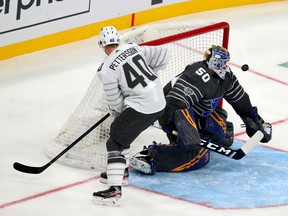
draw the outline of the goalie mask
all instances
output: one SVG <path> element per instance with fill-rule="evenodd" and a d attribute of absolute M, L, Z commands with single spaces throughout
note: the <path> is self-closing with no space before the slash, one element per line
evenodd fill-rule
<path fill-rule="evenodd" d="M 101 48 L 103 48 L 108 45 L 117 44 L 121 43 L 120 42 L 120 38 L 117 29 L 113 26 L 107 26 L 102 28 L 99 35 L 99 39 L 98 43 Z"/>
<path fill-rule="evenodd" d="M 220 46 L 212 45 L 212 47 L 207 50 L 204 55 L 204 58 L 207 62 L 209 70 L 210 69 L 216 72 L 219 77 L 223 79 L 225 78 L 225 76 L 226 72 L 230 72 L 229 71 L 228 63 L 230 59 L 230 55 L 228 51 L 224 48 Z"/>

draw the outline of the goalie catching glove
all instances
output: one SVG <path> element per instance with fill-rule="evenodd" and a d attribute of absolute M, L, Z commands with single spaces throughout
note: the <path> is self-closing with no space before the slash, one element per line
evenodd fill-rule
<path fill-rule="evenodd" d="M 251 111 L 249 113 L 245 113 L 240 115 L 241 118 L 245 124 L 247 136 L 252 137 L 259 129 L 264 135 L 264 136 L 262 140 L 259 142 L 265 143 L 269 142 L 271 140 L 272 136 L 272 125 L 269 123 L 264 121 L 258 114 L 258 112 L 257 107 L 253 107 Z"/>

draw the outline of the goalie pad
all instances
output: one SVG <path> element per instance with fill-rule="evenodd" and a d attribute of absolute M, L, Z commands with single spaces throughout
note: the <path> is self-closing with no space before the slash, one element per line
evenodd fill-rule
<path fill-rule="evenodd" d="M 135 169 L 143 173 L 152 175 L 156 172 L 176 172 L 191 171 L 199 169 L 207 165 L 210 159 L 210 154 L 209 150 L 202 148 L 195 149 L 191 150 L 187 150 L 185 147 L 181 147 L 173 145 L 169 145 L 157 144 L 154 141 L 154 144 L 148 146 L 148 148 L 144 146 L 144 149 L 129 160 L 131 166 Z"/>
<path fill-rule="evenodd" d="M 200 118 L 199 125 L 198 125 L 201 138 L 207 141 L 228 147 L 231 146 L 234 140 L 234 128 L 233 123 L 226 120 L 228 115 L 226 111 L 220 107 L 216 107 L 216 109 L 208 116 L 204 118 Z"/>
<path fill-rule="evenodd" d="M 195 148 L 195 145 L 201 142 L 200 134 L 199 134 L 195 120 L 194 112 L 195 111 L 191 108 L 187 109 L 184 109 L 175 111 L 175 122 L 178 133 L 178 136 L 177 145 L 182 146 L 183 146 L 188 149 L 192 149 Z"/>

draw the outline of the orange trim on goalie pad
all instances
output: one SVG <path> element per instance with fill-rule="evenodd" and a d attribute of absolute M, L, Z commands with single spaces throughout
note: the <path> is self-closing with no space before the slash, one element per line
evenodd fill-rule
<path fill-rule="evenodd" d="M 209 162 L 209 150 L 207 149 L 201 148 L 198 154 L 198 155 L 188 162 L 178 167 L 173 169 L 173 170 L 170 171 L 173 172 L 180 172 L 184 170 L 188 169 L 194 166 L 199 163 L 199 161 L 203 158 L 205 158 L 205 163 L 204 161 L 203 166 L 196 168 L 195 169 L 195 170 L 204 166 Z"/>
<path fill-rule="evenodd" d="M 226 134 L 227 130 L 226 124 L 223 119 L 218 113 L 214 111 L 214 113 L 213 111 L 210 115 L 218 124 L 219 125 L 222 127 L 224 132 L 225 132 Z"/>
<path fill-rule="evenodd" d="M 182 113 L 189 123 L 196 129 L 197 129 L 196 123 L 195 122 L 191 116 L 188 110 L 186 109 L 184 109 L 180 111 L 182 112 Z"/>

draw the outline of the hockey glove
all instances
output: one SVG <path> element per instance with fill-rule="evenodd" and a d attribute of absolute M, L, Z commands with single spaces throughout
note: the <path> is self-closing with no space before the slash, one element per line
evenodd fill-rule
<path fill-rule="evenodd" d="M 119 117 L 120 113 L 114 110 L 110 109 L 110 108 L 109 106 L 108 111 L 109 113 L 112 118 L 116 118 Z"/>
<path fill-rule="evenodd" d="M 253 107 L 251 111 L 249 113 L 245 113 L 240 115 L 241 118 L 245 124 L 247 136 L 252 137 L 259 129 L 264 135 L 264 136 L 262 140 L 259 142 L 265 143 L 269 142 L 271 140 L 272 136 L 272 125 L 269 123 L 264 121 L 258 114 L 258 112 L 257 107 Z"/>
<path fill-rule="evenodd" d="M 174 114 L 170 119 L 168 112 L 165 112 L 165 113 L 158 121 L 163 131 L 167 134 L 167 138 L 169 139 L 170 143 L 176 143 L 177 139 L 177 135 L 173 134 L 173 131 L 176 131 L 175 121 Z"/>
<path fill-rule="evenodd" d="M 173 134 L 173 131 L 176 131 L 176 126 L 172 124 L 168 125 L 162 126 L 162 130 L 165 132 L 170 143 L 170 144 L 174 144 L 177 143 L 177 138 L 179 137 L 175 134 Z"/>

